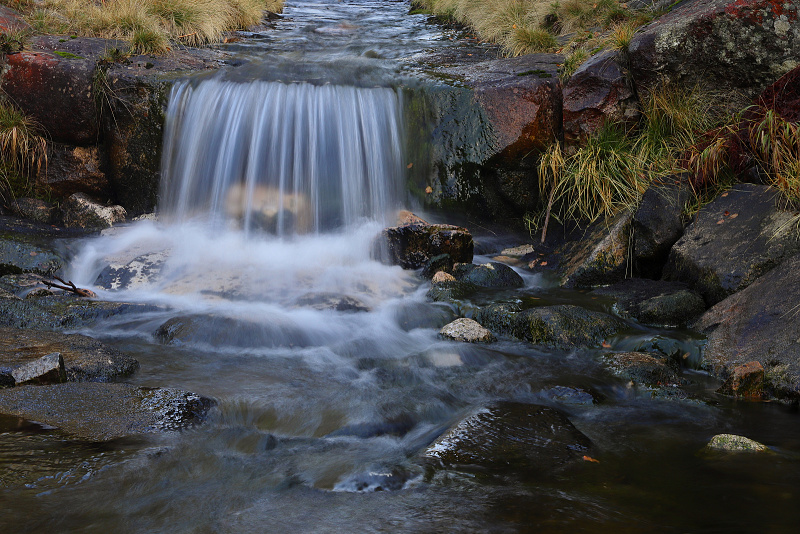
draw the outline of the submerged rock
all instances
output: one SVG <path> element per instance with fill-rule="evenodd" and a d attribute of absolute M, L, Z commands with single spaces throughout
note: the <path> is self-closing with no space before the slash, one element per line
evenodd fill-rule
<path fill-rule="evenodd" d="M 660 387 L 674 387 L 684 384 L 677 373 L 677 365 L 667 358 L 646 353 L 638 352 L 629 352 L 625 353 L 606 354 L 603 358 L 611 370 L 616 374 L 633 382 L 634 384 L 653 388 Z"/>
<path fill-rule="evenodd" d="M 131 435 L 167 431 L 175 431 L 203 421 L 209 409 L 215 404 L 213 400 L 188 392 L 175 389 L 139 387 L 127 384 L 101 383 L 66 383 L 57 385 L 27 386 L 0 390 L 0 413 L 35 421 L 53 426 L 76 438 L 89 441 L 105 441 Z"/>
<path fill-rule="evenodd" d="M 591 441 L 573 425 L 563 413 L 550 407 L 512 402 L 498 402 L 477 411 L 458 422 L 434 442 L 424 453 L 424 457 L 448 468 L 468 468 L 529 475 L 543 475 L 555 473 L 582 459 L 592 446 Z"/>
<path fill-rule="evenodd" d="M 300 347 L 309 345 L 309 335 L 307 329 L 289 320 L 277 320 L 269 322 L 258 322 L 211 315 L 188 315 L 171 318 L 160 326 L 154 334 L 157 340 L 164 344 L 171 345 L 198 344 L 219 347 L 261 348 L 266 347 Z"/>
<path fill-rule="evenodd" d="M 94 283 L 99 287 L 110 290 L 123 290 L 147 285 L 160 274 L 168 255 L 162 251 L 144 254 L 128 261 L 112 262 L 101 271 Z"/>
<path fill-rule="evenodd" d="M 333 310 L 343 312 L 365 312 L 370 311 L 369 307 L 357 298 L 335 293 L 322 292 L 318 293 L 309 293 L 298 298 L 296 304 L 302 307 L 308 307 L 319 310 Z"/>
<path fill-rule="evenodd" d="M 0 369 L 16 369 L 24 365 L 28 365 L 44 357 L 57 352 L 62 359 L 65 371 L 65 378 L 70 381 L 112 381 L 131 374 L 138 369 L 139 363 L 134 359 L 85 335 L 0 327 Z"/>
<path fill-rule="evenodd" d="M 730 452 L 765 452 L 770 449 L 766 446 L 746 437 L 730 434 L 720 434 L 712 437 L 706 447 L 708 450 Z"/>
<path fill-rule="evenodd" d="M 473 343 L 488 343 L 494 340 L 494 337 L 490 330 L 483 327 L 477 322 L 471 319 L 465 318 L 459 318 L 443 327 L 439 333 L 441 337 L 452 340 Z"/>
<path fill-rule="evenodd" d="M 615 298 L 617 310 L 624 316 L 628 316 L 644 324 L 670 326 L 683 326 L 696 319 L 705 311 L 705 303 L 702 297 L 686 285 L 678 282 L 657 281 L 644 279 L 628 279 L 610 286 L 593 290 L 590 294 Z"/>

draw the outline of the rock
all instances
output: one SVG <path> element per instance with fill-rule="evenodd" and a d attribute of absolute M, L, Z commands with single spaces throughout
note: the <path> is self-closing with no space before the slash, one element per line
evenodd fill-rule
<path fill-rule="evenodd" d="M 291 321 L 254 322 L 210 315 L 188 315 L 174 317 L 161 325 L 154 334 L 157 340 L 164 344 L 179 346 L 187 344 L 196 344 L 215 347 L 261 348 L 284 347 L 304 347 L 310 345 L 308 329 Z"/>
<path fill-rule="evenodd" d="M 110 227 L 119 222 L 124 222 L 127 215 L 125 209 L 121 206 L 105 206 L 94 201 L 82 193 L 76 193 L 72 195 L 62 204 L 63 220 L 65 226 L 71 227 L 101 229 Z"/>
<path fill-rule="evenodd" d="M 765 380 L 765 373 L 764 368 L 760 362 L 756 361 L 752 361 L 734 368 L 731 375 L 718 390 L 719 393 L 741 397 L 759 399 L 763 398 L 765 394 L 764 384 Z"/>
<path fill-rule="evenodd" d="M 586 390 L 582 388 L 562 386 L 555 386 L 547 390 L 542 391 L 542 395 L 546 398 L 557 403 L 578 406 L 590 406 L 600 402 L 601 398 L 596 392 Z"/>
<path fill-rule="evenodd" d="M 629 248 L 632 212 L 627 210 L 608 221 L 602 221 L 593 225 L 586 233 L 586 237 L 578 241 L 570 242 L 561 247 L 558 252 L 564 261 L 558 266 L 563 286 L 569 288 L 585 288 L 612 283 L 623 279 L 629 267 Z"/>
<path fill-rule="evenodd" d="M 25 50 L 6 56 L 7 63 L 0 87 L 24 113 L 39 122 L 53 140 L 77 145 L 97 142 L 99 134 L 99 119 L 95 105 L 93 85 L 96 69 L 95 60 L 65 52 L 66 57 L 52 50 Z"/>
<path fill-rule="evenodd" d="M 421 274 L 423 278 L 431 279 L 440 272 L 447 273 L 451 273 L 455 264 L 449 254 L 441 254 L 430 259 L 423 268 Z"/>
<path fill-rule="evenodd" d="M 41 223 L 47 224 L 52 222 L 54 213 L 53 205 L 43 200 L 32 198 L 17 198 L 10 203 L 10 207 L 13 213 L 19 217 L 32 220 Z"/>
<path fill-rule="evenodd" d="M 650 278 L 660 278 L 663 266 L 666 261 L 671 248 L 683 234 L 686 223 L 684 208 L 690 198 L 691 192 L 688 186 L 680 183 L 680 178 L 669 178 L 660 184 L 652 184 L 644 193 L 633 218 L 633 254 L 636 268 L 641 275 Z"/>
<path fill-rule="evenodd" d="M 683 326 L 696 319 L 705 311 L 705 303 L 702 297 L 683 283 L 642 279 L 628 279 L 606 287 L 595 289 L 590 294 L 599 296 L 610 297 L 616 299 L 616 308 L 621 315 L 632 318 L 644 324 L 667 326 Z"/>
<path fill-rule="evenodd" d="M 800 51 L 800 41 L 797 37 L 798 1 L 777 2 L 770 0 L 690 0 L 679 5 L 635 34 L 629 46 L 630 69 L 640 95 L 644 95 L 664 80 L 687 86 L 701 84 L 728 91 L 739 91 L 751 97 L 756 95 L 775 80 L 796 66 Z"/>
<path fill-rule="evenodd" d="M 766 186 L 751 184 L 740 184 L 703 208 L 678 242 L 673 246 L 664 269 L 664 279 L 683 281 L 699 292 L 709 306 L 719 302 L 729 295 L 745 288 L 761 276 L 800 249 L 800 243 L 789 223 L 794 214 L 778 210 L 775 205 L 778 195 L 777 190 Z"/>
<path fill-rule="evenodd" d="M 427 293 L 427 297 L 436 302 L 450 302 L 459 300 L 473 294 L 477 289 L 474 285 L 456 280 L 454 276 L 445 272 L 439 271 L 433 277 L 431 281 L 431 287 Z"/>
<path fill-rule="evenodd" d="M 730 452 L 765 452 L 769 450 L 765 445 L 745 437 L 731 434 L 720 434 L 712 437 L 706 447 L 708 450 Z"/>
<path fill-rule="evenodd" d="M 566 144 L 578 144 L 596 132 L 606 123 L 619 125 L 623 127 L 635 125 L 640 115 L 638 102 L 618 52 L 613 50 L 606 50 L 593 56 L 579 67 L 566 83 L 563 92 L 563 118 L 564 140 Z"/>
<path fill-rule="evenodd" d="M 585 309 L 572 305 L 543 306 L 520 311 L 515 305 L 503 304 L 495 304 L 480 309 L 475 315 L 476 320 L 494 332 L 506 334 L 533 343 L 567 350 L 578 347 L 598 346 L 607 338 L 626 328 L 626 324 L 619 319 L 604 313 Z"/>
<path fill-rule="evenodd" d="M 164 112 L 172 83 L 183 74 L 222 67 L 229 56 L 225 52 L 209 49 L 176 49 L 167 56 L 133 56 L 126 62 L 110 65 L 104 74 L 104 112 L 102 118 L 104 149 L 108 159 L 106 173 L 115 201 L 124 207 L 130 216 L 154 211 L 159 189 L 163 128 L 165 117 Z"/>
<path fill-rule="evenodd" d="M 43 357 L 58 353 L 63 362 L 67 381 L 110 381 L 132 374 L 140 367 L 136 360 L 87 336 L 76 334 L 66 334 L 26 329 L 0 327 L 0 367 L 15 368 L 35 362 Z"/>
<path fill-rule="evenodd" d="M 103 155 L 99 147 L 95 146 L 84 147 L 54 143 L 48 143 L 47 164 L 40 169 L 37 182 L 46 185 L 54 196 L 61 198 L 66 198 L 75 193 L 83 193 L 100 198 L 109 198 L 111 194 L 111 188 L 102 169 L 102 161 Z"/>
<path fill-rule="evenodd" d="M 769 394 L 779 398 L 800 399 L 800 341 L 798 337 L 796 320 L 798 311 L 797 304 L 800 300 L 800 255 L 796 255 L 768 273 L 743 290 L 730 296 L 710 309 L 692 327 L 707 336 L 707 343 L 703 355 L 703 365 L 717 376 L 725 379 L 731 376 L 737 367 L 753 362 L 759 362 L 765 370 L 765 386 Z"/>
<path fill-rule="evenodd" d="M 138 256 L 129 261 L 115 261 L 104 267 L 95 281 L 95 285 L 104 289 L 113 290 L 125 290 L 148 285 L 153 279 L 159 275 L 166 261 L 167 255 L 163 252 L 154 252 Z"/>
<path fill-rule="evenodd" d="M 53 426 L 76 438 L 88 441 L 105 441 L 138 434 L 179 430 L 203 421 L 209 409 L 215 404 L 213 400 L 188 392 L 175 389 L 139 387 L 127 384 L 99 383 L 67 383 L 58 385 L 28 386 L 0 390 L 0 413 L 11 415 Z"/>
<path fill-rule="evenodd" d="M 0 29 L 4 33 L 19 32 L 29 30 L 31 29 L 30 25 L 26 22 L 25 22 L 20 13 L 10 8 L 0 4 Z"/>
<path fill-rule="evenodd" d="M 493 341 L 494 337 L 491 332 L 472 319 L 464 318 L 459 318 L 443 327 L 439 333 L 442 338 L 463 342 L 476 343 L 488 343 Z"/>
<path fill-rule="evenodd" d="M 319 310 L 333 310 L 343 312 L 367 312 L 371 309 L 364 303 L 356 298 L 350 296 L 333 293 L 309 293 L 298 298 L 296 302 L 298 306 L 313 308 Z"/>
<path fill-rule="evenodd" d="M 409 224 L 384 229 L 374 246 L 374 255 L 382 261 L 392 264 L 399 265 L 405 269 L 416 269 L 424 266 L 431 258 L 448 253 L 454 262 L 470 263 L 472 261 L 474 244 L 471 235 L 467 229 L 449 225 Z"/>
<path fill-rule="evenodd" d="M 397 212 L 396 221 L 396 225 L 399 226 L 409 224 L 430 224 L 420 217 L 413 213 L 407 210 L 401 210 Z"/>
<path fill-rule="evenodd" d="M 626 353 L 608 353 L 603 358 L 609 368 L 616 374 L 631 381 L 635 384 L 653 388 L 658 387 L 675 387 L 681 385 L 682 381 L 676 372 L 676 366 L 674 362 L 664 357 L 640 352 L 628 352 Z"/>
<path fill-rule="evenodd" d="M 511 402 L 498 402 L 475 412 L 460 421 L 435 441 L 424 453 L 424 457 L 434 461 L 445 467 L 489 469 L 493 471 L 523 475 L 546 475 L 555 473 L 582 459 L 592 448 L 591 441 L 575 427 L 563 413 L 551 407 Z"/>
<path fill-rule="evenodd" d="M 459 282 L 466 283 L 482 288 L 500 289 L 524 287 L 524 281 L 520 275 L 510 267 L 502 263 L 496 262 L 491 262 L 485 264 L 475 265 L 471 263 L 467 263 L 456 266 L 453 270 L 453 275 Z"/>
<path fill-rule="evenodd" d="M 452 321 L 457 317 L 452 307 L 445 304 L 436 304 L 413 302 L 406 302 L 402 305 L 394 310 L 394 317 L 399 327 L 406 331 L 410 331 L 417 328 L 440 328 Z"/>
<path fill-rule="evenodd" d="M 36 273 L 42 275 L 50 275 L 57 274 L 66 264 L 64 258 L 57 252 L 48 247 L 43 245 L 34 237 L 22 235 L 5 234 L 0 240 L 0 275 L 28 273 Z"/>
<path fill-rule="evenodd" d="M 21 365 L 11 371 L 11 375 L 14 381 L 15 385 L 38 384 L 49 384 L 66 382 L 66 374 L 64 361 L 60 353 L 55 352 L 46 355 L 38 359 Z"/>

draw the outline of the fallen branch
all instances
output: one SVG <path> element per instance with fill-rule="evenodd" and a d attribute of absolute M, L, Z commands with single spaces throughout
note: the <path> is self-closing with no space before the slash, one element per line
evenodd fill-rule
<path fill-rule="evenodd" d="M 42 283 L 46 285 L 49 288 L 54 288 L 59 289 L 73 293 L 81 297 L 94 298 L 98 297 L 93 291 L 86 289 L 76 287 L 73 282 L 69 281 L 68 282 L 57 276 L 53 276 L 54 279 L 58 281 L 63 285 L 58 284 L 54 282 L 46 280 L 42 280 Z"/>

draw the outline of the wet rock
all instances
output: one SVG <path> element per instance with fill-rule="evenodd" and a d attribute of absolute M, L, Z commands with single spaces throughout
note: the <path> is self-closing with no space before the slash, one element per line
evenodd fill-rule
<path fill-rule="evenodd" d="M 319 310 L 333 310 L 343 312 L 362 312 L 371 311 L 368 306 L 358 299 L 350 296 L 333 293 L 309 293 L 298 298 L 296 302 L 298 306 L 313 308 Z"/>
<path fill-rule="evenodd" d="M 19 198 L 13 200 L 10 204 L 11 210 L 16 216 L 41 223 L 47 224 L 53 221 L 54 210 L 53 205 L 40 199 L 28 198 Z"/>
<path fill-rule="evenodd" d="M 511 288 L 518 288 L 524 286 L 524 281 L 520 275 L 510 267 L 502 263 L 496 262 L 491 262 L 486 264 L 475 265 L 470 263 L 458 265 L 453 270 L 453 275 L 459 282 L 471 284 L 477 287 L 484 288 L 500 289 Z"/>
<path fill-rule="evenodd" d="M 214 401 L 196 394 L 175 389 L 139 387 L 127 384 L 101 383 L 67 383 L 58 385 L 28 386 L 0 390 L 0 413 L 37 421 L 55 427 L 76 438 L 89 441 L 105 441 L 131 435 L 177 430 L 202 422 Z"/>
<path fill-rule="evenodd" d="M 440 328 L 455 319 L 456 315 L 451 306 L 444 304 L 435 304 L 410 302 L 396 309 L 394 317 L 397 323 L 404 331 L 408 331 L 418 328 Z"/>
<path fill-rule="evenodd" d="M 707 343 L 703 355 L 703 365 L 715 375 L 724 379 L 728 378 L 738 366 L 757 361 L 764 367 L 767 392 L 779 398 L 800 398 L 800 342 L 796 327 L 797 307 L 800 297 L 800 255 L 796 255 L 768 273 L 743 290 L 730 296 L 710 309 L 692 327 L 707 336 Z"/>
<path fill-rule="evenodd" d="M 406 484 L 418 474 L 412 472 L 405 467 L 397 466 L 392 467 L 380 466 L 374 466 L 367 471 L 348 476 L 344 480 L 337 482 L 333 489 L 334 491 L 365 492 L 392 491 L 398 491 L 404 488 Z"/>
<path fill-rule="evenodd" d="M 741 436 L 730 434 L 720 434 L 712 437 L 706 447 L 708 450 L 728 452 L 765 452 L 769 450 L 766 446 L 751 439 Z"/>
<path fill-rule="evenodd" d="M 111 194 L 110 186 L 102 169 L 102 154 L 99 147 L 95 146 L 84 147 L 54 143 L 48 143 L 47 165 L 39 171 L 38 182 L 47 186 L 54 197 L 66 198 L 76 193 L 83 193 L 100 198 L 109 198 Z"/>
<path fill-rule="evenodd" d="M 425 452 L 423 456 L 446 467 L 487 469 L 493 471 L 530 475 L 545 475 L 555 473 L 582 459 L 591 447 L 591 441 L 575 427 L 563 413 L 550 407 L 510 402 L 499 402 L 479 410 L 463 419 L 442 435 Z"/>
<path fill-rule="evenodd" d="M 631 381 L 636 385 L 655 388 L 660 387 L 676 387 L 683 383 L 676 371 L 676 365 L 673 361 L 663 357 L 641 352 L 629 352 L 625 353 L 606 354 L 603 358 L 607 365 L 615 374 Z"/>
<path fill-rule="evenodd" d="M 335 437 L 350 436 L 365 439 L 386 435 L 397 436 L 404 436 L 416 425 L 416 421 L 410 416 L 406 414 L 401 415 L 384 421 L 359 423 L 347 425 L 330 433 L 325 437 Z"/>
<path fill-rule="evenodd" d="M 301 347 L 309 345 L 307 328 L 287 320 L 276 320 L 269 322 L 254 322 L 210 315 L 190 315 L 171 318 L 160 326 L 154 334 L 157 340 L 164 344 L 171 345 L 197 344 L 215 347 L 263 348 L 278 347 Z"/>
<path fill-rule="evenodd" d="M 36 360 L 21 365 L 11 371 L 11 375 L 15 385 L 38 384 L 46 384 L 61 383 L 66 381 L 66 374 L 64 361 L 60 353 L 56 352 L 43 356 Z"/>
<path fill-rule="evenodd" d="M 488 343 L 493 341 L 494 337 L 491 332 L 472 319 L 464 318 L 459 318 L 443 327 L 439 333 L 440 336 L 446 339 L 457 341 L 473 343 Z"/>
<path fill-rule="evenodd" d="M 110 227 L 117 223 L 124 222 L 127 215 L 125 209 L 121 206 L 106 206 L 92 200 L 86 195 L 82 193 L 75 193 L 68 198 L 62 205 L 62 214 L 64 226 L 91 229 L 101 229 Z"/>
<path fill-rule="evenodd" d="M 735 367 L 731 375 L 718 390 L 719 393 L 741 397 L 759 399 L 765 397 L 765 373 L 763 365 L 759 361 L 754 361 Z"/>
<path fill-rule="evenodd" d="M 562 386 L 555 386 L 542 392 L 543 396 L 548 399 L 563 404 L 581 406 L 589 406 L 600 402 L 600 396 L 595 392 L 581 388 Z"/>
<path fill-rule="evenodd" d="M 631 224 L 633 213 L 627 210 L 608 221 L 602 221 L 593 225 L 586 233 L 586 237 L 578 241 L 570 242 L 561 247 L 557 253 L 565 260 L 558 266 L 563 286 L 569 288 L 585 288 L 612 283 L 623 279 L 628 268 Z"/>
<path fill-rule="evenodd" d="M 0 238 L 0 276 L 11 274 L 34 273 L 42 275 L 50 275 L 57 274 L 67 263 L 59 253 L 40 243 L 38 239 L 20 235 L 6 234 Z"/>
<path fill-rule="evenodd" d="M 785 259 L 800 250 L 800 241 L 789 224 L 793 214 L 776 209 L 778 193 L 774 188 L 752 184 L 740 184 L 702 209 L 679 241 L 673 246 L 664 269 L 664 279 L 683 281 L 699 292 L 709 306 L 719 302 L 729 295 L 745 288 Z"/>
<path fill-rule="evenodd" d="M 581 65 L 569 79 L 563 90 L 563 117 L 564 139 L 567 144 L 578 144 L 599 130 L 604 124 L 609 123 L 625 126 L 631 126 L 635 124 L 640 114 L 637 98 L 627 77 L 626 69 L 622 64 L 619 51 L 607 50 L 595 55 Z"/>
<path fill-rule="evenodd" d="M 42 282 L 44 276 L 33 273 L 25 273 L 21 274 L 11 274 L 0 277 L 0 288 L 9 293 L 2 298 L 16 297 L 18 299 L 26 296 L 35 290 L 42 289 L 46 289 Z"/>
<path fill-rule="evenodd" d="M 644 193 L 633 218 L 634 252 L 635 266 L 641 275 L 650 278 L 660 278 L 663 266 L 666 261 L 671 248 L 683 234 L 687 222 L 684 215 L 684 207 L 689 200 L 691 193 L 687 185 L 680 183 L 679 178 L 672 179 L 668 178 L 661 184 L 653 184 Z"/>
<path fill-rule="evenodd" d="M 67 381 L 111 381 L 132 374 L 140 367 L 136 360 L 102 343 L 84 335 L 11 328 L 0 327 L 0 367 L 13 368 L 28 365 L 54 353 L 58 353 L 63 362 Z"/>
<path fill-rule="evenodd" d="M 431 258 L 448 253 L 454 262 L 470 263 L 472 261 L 474 244 L 471 235 L 467 229 L 449 225 L 434 225 L 413 223 L 384 229 L 381 235 L 376 241 L 374 248 L 374 255 L 383 261 L 395 265 L 399 265 L 405 269 L 416 269 L 424 266 Z"/>
<path fill-rule="evenodd" d="M 589 310 L 573 305 L 562 305 L 538 307 L 520 311 L 518 306 L 511 304 L 495 304 L 480 309 L 476 314 L 475 319 L 494 332 L 506 334 L 533 343 L 567 350 L 578 347 L 598 346 L 607 338 L 626 328 L 625 323 L 619 319 L 605 313 Z"/>
<path fill-rule="evenodd" d="M 469 296 L 477 290 L 475 286 L 469 283 L 456 280 L 455 277 L 450 274 L 440 271 L 435 274 L 431 281 L 431 286 L 427 293 L 427 297 L 436 302 L 453 302 Z"/>
<path fill-rule="evenodd" d="M 696 319 L 705 311 L 705 303 L 702 297 L 683 283 L 640 279 L 627 279 L 607 287 L 595 289 L 590 294 L 609 297 L 616 299 L 616 307 L 621 315 L 635 319 L 644 324 L 668 326 L 683 326 Z"/>
<path fill-rule="evenodd" d="M 766 86 L 796 66 L 800 51 L 800 39 L 796 38 L 798 19 L 798 2 L 776 2 L 768 0 L 692 0 L 679 5 L 638 32 L 633 38 L 629 47 L 630 69 L 640 95 L 645 94 L 664 79 L 684 85 L 704 84 L 729 91 L 740 91 L 751 97 L 756 95 Z"/>
<path fill-rule="evenodd" d="M 112 262 L 102 270 L 95 281 L 95 285 L 104 289 L 113 290 L 125 290 L 148 285 L 152 280 L 160 274 L 166 260 L 167 256 L 164 252 L 155 252 L 141 255 L 127 262 Z"/>
<path fill-rule="evenodd" d="M 454 267 L 454 262 L 449 254 L 441 254 L 430 259 L 423 268 L 421 275 L 423 278 L 432 279 L 438 272 L 451 273 Z"/>

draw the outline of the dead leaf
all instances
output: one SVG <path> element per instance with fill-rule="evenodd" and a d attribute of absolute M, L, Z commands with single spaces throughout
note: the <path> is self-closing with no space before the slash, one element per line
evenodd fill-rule
<path fill-rule="evenodd" d="M 547 261 L 543 261 L 539 264 L 542 266 L 547 266 L 548 264 L 548 262 Z"/>
<path fill-rule="evenodd" d="M 408 169 L 411 169 L 413 167 L 413 163 L 409 163 L 407 166 Z"/>
<path fill-rule="evenodd" d="M 430 194 L 434 191 L 433 190 L 431 186 L 427 186 L 425 190 L 426 194 Z"/>
<path fill-rule="evenodd" d="M 595 463 L 600 463 L 599 460 L 596 459 L 586 455 L 584 455 L 583 458 L 583 460 L 588 462 Z"/>
<path fill-rule="evenodd" d="M 603 349 L 604 348 L 611 348 L 611 344 L 604 340 L 601 345 Z"/>
<path fill-rule="evenodd" d="M 730 212 L 726 210 L 725 212 L 724 210 L 723 216 L 727 217 L 728 216 L 730 215 Z"/>
<path fill-rule="evenodd" d="M 724 223 L 724 219 L 719 219 L 721 220 L 718 220 L 716 224 L 718 224 L 719 225 Z"/>
<path fill-rule="evenodd" d="M 723 197 L 727 197 L 729 193 L 727 192 L 722 193 L 720 196 Z"/>
<path fill-rule="evenodd" d="M 737 217 L 738 217 L 739 214 L 737 213 L 735 213 L 729 216 L 731 217 L 729 218 L 733 219 Z"/>
<path fill-rule="evenodd" d="M 688 359 L 689 355 L 688 351 L 686 354 L 685 352 L 682 356 L 683 359 Z"/>

